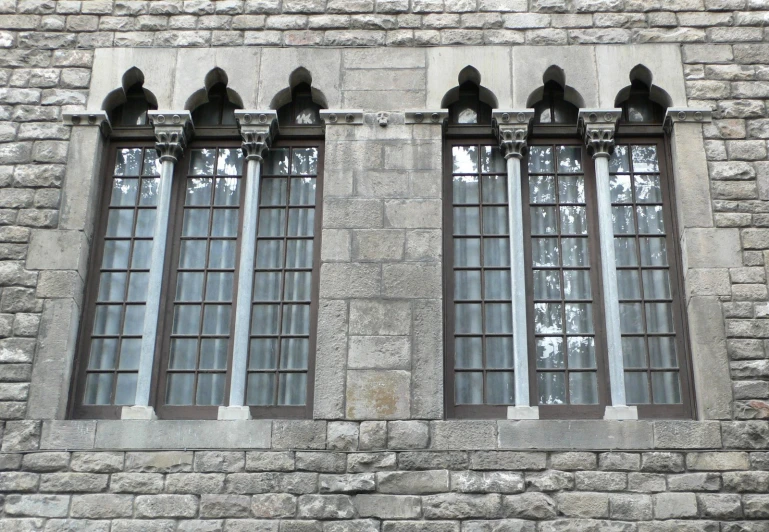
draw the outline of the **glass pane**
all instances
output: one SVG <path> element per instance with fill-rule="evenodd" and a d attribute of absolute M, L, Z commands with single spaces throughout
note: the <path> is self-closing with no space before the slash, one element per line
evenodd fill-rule
<path fill-rule="evenodd" d="M 675 338 L 671 337 L 650 337 L 648 338 L 651 367 L 656 368 L 678 368 L 678 361 L 676 353 Z"/>
<path fill-rule="evenodd" d="M 279 301 L 281 298 L 281 280 L 282 274 L 279 272 L 258 272 L 255 274 L 254 287 L 254 301 Z"/>
<path fill-rule="evenodd" d="M 624 145 L 616 145 L 614 151 L 610 158 L 609 167 L 610 173 L 615 173 L 630 172 L 630 167 L 628 157 L 628 146 Z"/>
<path fill-rule="evenodd" d="M 647 330 L 650 333 L 674 333 L 672 313 L 672 305 L 668 303 L 645 303 L 646 310 Z"/>
<path fill-rule="evenodd" d="M 485 304 L 485 333 L 493 333 L 512 334 L 512 304 L 504 303 Z"/>
<path fill-rule="evenodd" d="M 665 231 L 663 215 L 661 206 L 656 205 L 654 206 L 636 206 L 638 219 L 638 229 L 640 234 L 664 234 Z"/>
<path fill-rule="evenodd" d="M 282 267 L 283 259 L 283 242 L 280 240 L 261 240 L 257 242 L 256 257 L 256 268 L 263 269 L 278 269 Z"/>
<path fill-rule="evenodd" d="M 303 338 L 283 338 L 281 346 L 280 369 L 302 370 L 307 369 L 309 346 L 309 339 Z"/>
<path fill-rule="evenodd" d="M 487 373 L 486 402 L 489 404 L 499 404 L 510 405 L 515 403 L 514 394 L 514 372 L 491 372 Z"/>
<path fill-rule="evenodd" d="M 205 259 L 206 255 L 206 242 L 202 240 L 185 240 L 181 242 L 179 266 L 180 268 L 189 269 L 200 269 L 205 268 L 206 263 Z"/>
<path fill-rule="evenodd" d="M 483 241 L 484 248 L 483 265 L 487 267 L 506 267 L 510 266 L 509 238 L 484 238 Z"/>
<path fill-rule="evenodd" d="M 216 237 L 237 237 L 238 220 L 239 214 L 237 209 L 231 209 L 214 209 L 213 220 L 211 231 L 211 236 Z"/>
<path fill-rule="evenodd" d="M 484 279 L 484 298 L 490 300 L 499 299 L 512 300 L 512 285 L 509 271 L 505 270 L 491 270 L 485 272 Z"/>
<path fill-rule="evenodd" d="M 235 206 L 239 204 L 240 196 L 240 179 L 228 177 L 230 178 L 217 178 L 215 182 L 215 191 L 214 204 L 224 206 Z"/>
<path fill-rule="evenodd" d="M 479 194 L 478 179 L 477 175 L 457 175 L 453 177 L 453 203 L 458 204 L 463 204 L 468 203 L 477 204 L 479 201 Z"/>
<path fill-rule="evenodd" d="M 286 272 L 285 279 L 284 300 L 289 301 L 310 301 L 311 297 L 311 287 L 312 277 L 311 272 Z"/>
<path fill-rule="evenodd" d="M 221 176 L 223 175 L 232 176 L 241 175 L 242 173 L 243 159 L 243 151 L 239 148 L 224 148 L 219 150 L 217 165 L 217 175 Z"/>
<path fill-rule="evenodd" d="M 251 333 L 257 335 L 278 334 L 279 305 L 261 305 L 257 304 L 253 305 L 251 327 Z"/>
<path fill-rule="evenodd" d="M 124 370 L 138 370 L 141 346 L 141 339 L 137 338 L 127 338 L 122 340 L 120 356 L 119 369 Z"/>
<path fill-rule="evenodd" d="M 560 283 L 560 276 L 558 271 L 550 270 L 534 270 L 533 274 L 534 278 L 534 299 L 539 300 L 560 300 L 561 296 Z"/>
<path fill-rule="evenodd" d="M 478 151 L 476 146 L 455 146 L 452 148 L 453 168 L 453 174 L 466 173 L 474 174 L 478 172 Z"/>
<path fill-rule="evenodd" d="M 312 268 L 313 260 L 313 241 L 308 239 L 306 240 L 291 240 L 287 242 L 286 268 Z"/>
<path fill-rule="evenodd" d="M 294 148 L 292 152 L 292 168 L 291 173 L 294 175 L 313 175 L 317 174 L 317 164 L 318 152 L 317 148 Z"/>
<path fill-rule="evenodd" d="M 308 209 L 289 209 L 288 234 L 290 236 L 313 236 L 314 232 L 314 222 L 315 208 L 310 208 Z"/>
<path fill-rule="evenodd" d="M 655 372 L 651 373 L 652 392 L 655 404 L 677 404 L 681 403 L 681 396 L 679 378 L 678 372 Z"/>
<path fill-rule="evenodd" d="M 643 277 L 644 295 L 645 299 L 670 299 L 671 297 L 668 272 L 667 270 L 643 270 Z"/>
<path fill-rule="evenodd" d="M 658 160 L 657 155 L 656 146 L 650 145 L 636 145 L 631 147 L 632 154 L 633 168 L 634 172 L 659 172 Z"/>
<path fill-rule="evenodd" d="M 582 173 L 582 152 L 581 147 L 577 146 L 557 146 L 558 170 L 559 173 Z"/>
<path fill-rule="evenodd" d="M 285 205 L 287 201 L 287 180 L 284 178 L 262 178 L 261 183 L 260 204 L 276 206 Z"/>
<path fill-rule="evenodd" d="M 210 243 L 208 267 L 214 269 L 230 269 L 235 268 L 235 254 L 236 242 L 232 240 L 211 240 Z"/>
<path fill-rule="evenodd" d="M 270 373 L 252 373 L 248 375 L 247 392 L 247 405 L 270 405 L 274 404 L 274 388 L 275 382 L 274 374 Z"/>
<path fill-rule="evenodd" d="M 488 368 L 505 369 L 512 369 L 514 365 L 512 337 L 486 337 L 486 359 Z"/>
<path fill-rule="evenodd" d="M 613 226 L 614 234 L 635 234 L 635 223 L 633 217 L 633 208 L 630 206 L 612 206 L 613 222 Z"/>
<path fill-rule="evenodd" d="M 173 334 L 197 335 L 199 331 L 200 317 L 200 305 L 176 305 L 174 311 Z"/>
<path fill-rule="evenodd" d="M 555 177 L 551 175 L 547 175 L 543 176 L 531 176 L 529 179 L 529 187 L 530 203 L 556 203 L 555 190 Z"/>
<path fill-rule="evenodd" d="M 212 149 L 194 149 L 190 151 L 190 175 L 213 175 L 214 159 L 216 150 Z"/>
<path fill-rule="evenodd" d="M 264 167 L 263 171 L 265 175 L 288 175 L 288 166 L 289 148 L 276 148 L 274 149 L 270 149 L 264 162 Z"/>
<path fill-rule="evenodd" d="M 481 299 L 481 278 L 480 271 L 454 271 L 454 300 L 477 300 Z"/>
<path fill-rule="evenodd" d="M 283 236 L 285 229 L 285 219 L 286 213 L 285 209 L 259 209 L 258 236 Z"/>
<path fill-rule="evenodd" d="M 94 326 L 93 335 L 119 335 L 122 316 L 122 305 L 97 305 L 94 320 Z"/>
<path fill-rule="evenodd" d="M 642 266 L 668 266 L 665 238 L 653 237 L 643 237 L 639 239 L 640 243 L 641 261 Z"/>
<path fill-rule="evenodd" d="M 281 373 L 279 376 L 279 384 L 278 405 L 304 405 L 306 401 L 306 379 L 307 377 L 305 373 Z"/>
<path fill-rule="evenodd" d="M 146 179 L 142 179 L 141 190 L 139 201 L 139 205 L 146 206 L 157 206 L 157 195 L 159 184 L 159 179 Z"/>
<path fill-rule="evenodd" d="M 612 203 L 633 203 L 633 198 L 630 175 L 612 175 L 610 179 L 611 195 L 611 199 Z"/>
<path fill-rule="evenodd" d="M 117 383 L 115 393 L 115 400 L 114 404 L 119 405 L 131 405 L 135 404 L 135 400 L 136 388 L 138 380 L 138 375 L 134 373 L 122 373 L 117 375 Z"/>
<path fill-rule="evenodd" d="M 590 272 L 585 270 L 563 270 L 564 295 L 564 299 L 569 300 L 580 300 L 591 299 L 591 289 Z"/>
<path fill-rule="evenodd" d="M 532 146 L 529 150 L 528 165 L 529 173 L 554 173 L 552 146 Z"/>
<path fill-rule="evenodd" d="M 249 370 L 265 370 L 276 369 L 278 357 L 278 340 L 271 338 L 256 338 L 251 340 L 250 347 L 249 366 Z"/>
<path fill-rule="evenodd" d="M 456 404 L 483 404 L 483 373 L 477 372 L 460 372 L 455 374 L 455 400 Z"/>
<path fill-rule="evenodd" d="M 195 374 L 168 374 L 168 386 L 166 396 L 166 403 L 169 405 L 193 405 L 194 380 Z"/>
<path fill-rule="evenodd" d="M 203 298 L 203 290 L 204 272 L 179 272 L 177 278 L 176 297 L 176 301 L 201 301 Z"/>
<path fill-rule="evenodd" d="M 204 312 L 204 320 L 202 333 L 205 335 L 224 335 L 229 333 L 230 325 L 231 305 L 206 305 Z"/>
<path fill-rule="evenodd" d="M 209 217 L 210 211 L 207 209 L 185 209 L 183 223 L 182 236 L 187 237 L 201 237 L 208 236 L 209 224 Z"/>
<path fill-rule="evenodd" d="M 474 207 L 455 207 L 453 210 L 454 215 L 453 226 L 454 234 L 459 235 L 475 235 L 480 234 L 480 230 L 479 209 Z"/>
<path fill-rule="evenodd" d="M 636 201 L 640 203 L 662 203 L 662 195 L 660 185 L 660 179 L 658 175 L 635 175 Z"/>
<path fill-rule="evenodd" d="M 455 339 L 455 367 L 461 369 L 474 369 L 483 367 L 483 356 L 482 339 L 479 337 L 460 337 Z"/>
<path fill-rule="evenodd" d="M 123 272 L 104 272 L 100 275 L 98 301 L 122 301 L 125 296 L 125 290 L 127 274 Z"/>
<path fill-rule="evenodd" d="M 104 244 L 104 249 L 102 261 L 102 269 L 126 269 L 128 265 L 130 245 L 130 241 L 124 240 L 107 240 Z"/>
<path fill-rule="evenodd" d="M 588 369 L 596 367 L 594 338 L 590 337 L 568 337 L 567 342 L 568 360 L 569 368 L 574 369 Z"/>
<path fill-rule="evenodd" d="M 316 178 L 291 178 L 290 201 L 290 205 L 315 205 Z"/>
<path fill-rule="evenodd" d="M 509 233 L 508 218 L 508 211 L 507 207 L 483 207 L 483 233 L 487 235 L 503 235 Z"/>
<path fill-rule="evenodd" d="M 234 274 L 227 272 L 209 272 L 206 284 L 206 295 L 205 299 L 208 301 L 232 301 L 233 284 Z"/>
<path fill-rule="evenodd" d="M 535 207 L 531 209 L 531 235 L 552 235 L 557 234 L 558 230 L 557 221 L 557 207 Z"/>
<path fill-rule="evenodd" d="M 494 203 L 508 204 L 507 181 L 506 176 L 483 176 L 482 181 L 482 188 L 483 202 L 487 204 Z"/>
<path fill-rule="evenodd" d="M 621 332 L 628 334 L 644 332 L 642 309 L 642 303 L 620 303 L 620 318 Z"/>
<path fill-rule="evenodd" d="M 483 146 L 481 150 L 481 171 L 484 173 L 506 173 L 506 162 L 498 146 Z"/>
<path fill-rule="evenodd" d="M 534 305 L 535 317 L 535 332 L 538 334 L 558 334 L 562 332 L 562 305 L 553 303 L 537 303 Z"/>
<path fill-rule="evenodd" d="M 125 315 L 122 333 L 124 335 L 141 335 L 143 332 L 145 305 L 127 305 L 125 311 Z"/>
<path fill-rule="evenodd" d="M 598 400 L 597 377 L 595 373 L 591 372 L 575 372 L 569 374 L 569 391 L 571 404 L 597 404 Z"/>
<path fill-rule="evenodd" d="M 118 150 L 116 160 L 114 172 L 115 175 L 126 176 L 138 176 L 140 173 L 142 158 L 142 148 L 127 148 Z"/>
<path fill-rule="evenodd" d="M 455 331 L 459 334 L 480 334 L 482 331 L 482 317 L 480 304 L 455 304 Z"/>
<path fill-rule="evenodd" d="M 161 164 L 158 157 L 157 151 L 154 149 L 146 149 L 144 155 L 144 163 L 142 175 L 145 176 L 155 176 L 160 175 Z"/>
<path fill-rule="evenodd" d="M 637 270 L 617 270 L 617 280 L 618 296 L 620 300 L 632 300 L 641 298 L 641 293 L 639 279 L 639 275 Z"/>
<path fill-rule="evenodd" d="M 113 373 L 93 373 L 87 375 L 86 382 L 86 387 L 83 402 L 88 405 L 109 405 L 111 400 Z"/>
<path fill-rule="evenodd" d="M 130 277 L 127 297 L 127 301 L 141 302 L 145 301 L 148 287 L 149 273 L 141 272 L 132 272 Z"/>
<path fill-rule="evenodd" d="M 561 234 L 567 234 L 571 235 L 576 234 L 587 234 L 587 226 L 586 209 L 583 207 L 560 207 L 561 229 Z"/>
<path fill-rule="evenodd" d="M 615 261 L 617 266 L 637 266 L 636 241 L 634 238 L 621 237 L 621 238 L 614 238 L 615 252 Z"/>
<path fill-rule="evenodd" d="M 561 243 L 563 250 L 563 267 L 586 267 L 590 266 L 588 239 L 586 238 L 562 238 Z"/>
<path fill-rule="evenodd" d="M 592 304 L 588 303 L 567 303 L 564 308 L 565 312 L 566 328 L 567 334 L 572 334 L 593 333 Z"/>
<path fill-rule="evenodd" d="M 584 176 L 567 176 L 560 176 L 558 181 L 559 187 L 559 199 L 561 203 L 585 203 L 585 197 Z"/>
<path fill-rule="evenodd" d="M 564 404 L 566 398 L 565 381 L 565 377 L 564 373 L 546 372 L 540 372 L 537 374 L 538 386 L 538 396 L 539 404 L 550 405 Z"/>
<path fill-rule="evenodd" d="M 199 374 L 196 397 L 196 405 L 220 405 L 224 404 L 224 396 L 225 374 Z"/>
<path fill-rule="evenodd" d="M 195 339 L 185 339 L 175 338 L 171 340 L 169 359 L 169 369 L 180 370 L 194 370 L 196 367 L 198 341 Z"/>
<path fill-rule="evenodd" d="M 155 209 L 142 209 L 137 212 L 137 219 L 136 223 L 135 236 L 140 237 L 153 237 L 154 235 L 156 213 Z"/>
<path fill-rule="evenodd" d="M 647 366 L 645 344 L 643 337 L 634 337 L 622 336 L 622 346 L 624 365 L 627 368 L 646 368 Z"/>
<path fill-rule="evenodd" d="M 537 338 L 536 343 L 537 369 L 557 369 L 565 367 L 565 359 L 563 351 L 563 342 L 562 338 L 553 337 Z"/>
<path fill-rule="evenodd" d="M 94 338 L 91 343 L 91 347 L 88 368 L 93 370 L 102 369 L 114 369 L 117 356 L 118 340 L 114 338 L 105 338 L 107 339 Z"/>
<path fill-rule="evenodd" d="M 127 179 L 115 178 L 113 181 L 113 185 L 110 206 L 131 206 L 135 205 L 138 192 L 139 179 Z"/>
<path fill-rule="evenodd" d="M 188 206 L 207 206 L 211 204 L 212 184 L 213 180 L 210 178 L 187 178 L 186 188 L 185 205 Z"/>
<path fill-rule="evenodd" d="M 454 263 L 455 267 L 475 267 L 480 266 L 480 239 L 454 238 Z"/>
<path fill-rule="evenodd" d="M 636 372 L 625 372 L 626 401 L 630 404 L 649 404 L 649 399 L 646 373 Z"/>
<path fill-rule="evenodd" d="M 129 237 L 132 235 L 133 227 L 133 219 L 134 213 L 133 209 L 110 209 L 108 219 L 106 233 L 106 237 Z"/>
<path fill-rule="evenodd" d="M 310 327 L 310 305 L 284 305 L 283 309 L 282 334 L 295 335 L 308 335 Z"/>

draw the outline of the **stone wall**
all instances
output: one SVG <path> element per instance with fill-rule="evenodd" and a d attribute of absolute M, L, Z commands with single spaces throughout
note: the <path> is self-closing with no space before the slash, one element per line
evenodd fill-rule
<path fill-rule="evenodd" d="M 766 269 L 769 264 L 769 45 L 767 0 L 386 0 L 110 1 L 0 0 L 0 483 L 0 531 L 189 531 L 242 530 L 352 532 L 479 532 L 588 530 L 753 532 L 769 530 L 769 300 Z M 679 45 L 685 82 L 682 105 L 713 109 L 713 123 L 678 129 L 676 172 L 709 178 L 701 208 L 677 214 L 697 220 L 682 245 L 690 260 L 687 282 L 693 349 L 728 352 L 732 395 L 704 415 L 722 422 L 402 421 L 443 418 L 441 308 L 441 132 L 439 126 L 404 124 L 403 109 L 430 103 L 430 89 L 412 90 L 423 64 L 410 63 L 408 84 L 394 71 L 421 46 L 468 45 L 542 46 L 542 58 L 556 45 L 632 44 L 642 55 L 650 42 Z M 76 134 L 61 122 L 61 111 L 100 107 L 89 98 L 96 48 L 156 46 L 167 48 L 253 47 L 277 58 L 302 55 L 304 47 L 393 47 L 372 64 L 367 50 L 352 52 L 361 64 L 345 63 L 346 93 L 337 86 L 336 104 L 368 110 L 364 125 L 331 127 L 327 130 L 317 374 L 327 384 L 315 390 L 315 421 L 233 422 L 220 438 L 221 422 L 53 422 L 67 397 L 60 394 L 48 409 L 28 408 L 33 365 L 43 386 L 63 367 L 56 361 L 72 342 L 67 319 L 79 315 L 90 229 L 67 241 L 49 238 L 53 230 L 68 230 L 73 215 L 61 193 L 69 158 L 87 156 L 97 136 L 70 142 Z M 525 67 L 539 61 L 536 50 L 529 60 L 512 64 L 514 82 L 532 77 Z M 387 130 L 378 127 L 371 112 L 393 110 Z M 391 395 L 371 401 L 376 385 Z M 52 257 L 68 268 L 48 269 Z M 725 331 L 725 341 L 712 341 L 717 330 Z M 710 393 L 707 378 L 696 393 Z"/>

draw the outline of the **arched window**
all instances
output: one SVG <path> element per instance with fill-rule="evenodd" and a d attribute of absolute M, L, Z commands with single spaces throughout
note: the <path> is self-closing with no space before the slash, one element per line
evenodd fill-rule
<path fill-rule="evenodd" d="M 192 115 L 193 122 L 196 126 L 226 126 L 235 127 L 236 123 L 234 113 L 234 111 L 240 107 L 229 100 L 227 88 L 224 82 L 216 82 L 208 91 L 208 101 L 198 106 L 193 110 Z"/>
<path fill-rule="evenodd" d="M 158 107 L 151 102 L 142 86 L 142 82 L 136 82 L 125 91 L 125 101 L 112 109 L 109 113 L 110 122 L 113 127 L 121 127 L 142 126 L 149 125 L 147 111 L 156 109 Z"/>
<path fill-rule="evenodd" d="M 480 95 L 481 89 L 479 85 L 473 81 L 469 80 L 463 83 L 458 87 L 457 98 L 449 107 L 449 124 L 454 125 L 480 125 L 491 124 L 491 113 L 492 109 L 490 105 L 482 100 Z"/>
<path fill-rule="evenodd" d="M 562 125 L 577 124 L 578 114 L 578 108 L 571 103 L 565 100 L 563 87 L 557 81 L 549 81 L 544 85 L 543 97 L 534 107 L 535 111 L 534 120 L 534 125 Z"/>
<path fill-rule="evenodd" d="M 289 127 L 298 126 L 302 126 L 321 125 L 320 112 L 321 106 L 313 100 L 311 86 L 306 83 L 299 83 L 292 91 L 292 100 L 278 109 L 278 119 L 280 125 Z"/>
<path fill-rule="evenodd" d="M 627 98 L 619 103 L 623 111 L 621 121 L 628 124 L 653 124 L 660 125 L 664 122 L 665 108 L 650 97 L 650 86 L 638 79 L 632 81 Z"/>

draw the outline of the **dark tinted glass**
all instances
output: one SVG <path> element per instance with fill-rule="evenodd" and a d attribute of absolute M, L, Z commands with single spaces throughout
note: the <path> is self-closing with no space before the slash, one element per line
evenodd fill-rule
<path fill-rule="evenodd" d="M 319 112 L 321 108 L 319 104 L 315 103 L 312 98 L 311 86 L 305 83 L 301 83 L 294 88 L 292 92 L 292 101 L 282 106 L 278 111 L 278 115 L 279 123 L 284 126 L 311 126 L 320 124 L 320 117 Z"/>
<path fill-rule="evenodd" d="M 551 81 L 545 85 L 542 99 L 535 106 L 535 124 L 576 124 L 578 116 L 578 108 L 564 99 L 564 90 L 557 82 Z"/>
<path fill-rule="evenodd" d="M 222 83 L 217 83 L 209 89 L 208 97 L 208 101 L 194 109 L 192 113 L 193 123 L 197 126 L 236 126 L 234 111 L 240 107 L 229 101 L 227 93 L 226 86 Z"/>

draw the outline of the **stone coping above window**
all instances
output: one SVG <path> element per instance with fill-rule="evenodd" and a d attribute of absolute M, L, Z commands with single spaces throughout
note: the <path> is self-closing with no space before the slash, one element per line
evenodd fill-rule
<path fill-rule="evenodd" d="M 198 420 L 139 421 L 113 420 L 61 421 L 43 421 L 40 450 L 159 450 L 218 449 L 291 449 L 367 451 L 384 450 L 577 450 L 614 450 L 757 449 L 766 448 L 769 437 L 769 424 L 761 422 L 675 421 L 538 420 L 430 421 L 368 421 L 360 423 L 341 421 L 285 420 L 202 421 Z"/>

